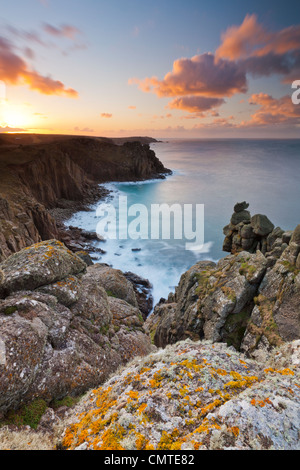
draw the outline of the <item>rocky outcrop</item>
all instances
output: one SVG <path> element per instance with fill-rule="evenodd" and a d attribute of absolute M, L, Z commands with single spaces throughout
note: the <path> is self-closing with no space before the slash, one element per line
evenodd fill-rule
<path fill-rule="evenodd" d="M 145 326 L 156 346 L 161 347 L 189 338 L 196 340 L 209 340 L 213 342 L 224 342 L 251 357 L 255 357 L 265 350 L 269 351 L 285 342 L 293 341 L 300 338 L 300 236 L 300 225 L 292 232 L 283 232 L 271 247 L 271 251 L 264 254 L 259 250 L 254 253 L 243 251 L 232 254 L 220 260 L 217 264 L 207 261 L 201 261 L 183 274 L 174 294 L 170 294 L 167 301 L 156 306 L 153 313 L 148 317 Z"/>
<path fill-rule="evenodd" d="M 242 342 L 241 349 L 249 354 L 253 354 L 256 350 L 269 349 L 273 344 L 277 345 L 287 341 L 291 341 L 300 338 L 300 267 L 299 263 L 300 241 L 297 237 L 300 227 L 298 225 L 288 246 L 272 268 L 268 270 L 260 285 L 257 296 L 255 299 L 255 306 L 252 311 L 250 320 L 247 326 L 246 332 Z"/>
<path fill-rule="evenodd" d="M 77 395 L 104 382 L 111 373 L 136 355 L 141 356 L 149 353 L 153 347 L 143 328 L 143 320 L 132 285 L 121 272 L 102 265 L 87 266 L 83 260 L 69 250 L 58 240 L 49 240 L 24 249 L 5 260 L 0 266 L 1 277 L 0 290 L 0 397 L 0 412 L 4 413 L 36 398 L 42 399 L 49 403 L 53 400 L 62 398 L 67 395 Z"/>
<path fill-rule="evenodd" d="M 254 297 L 257 293 L 258 288 L 267 269 L 267 261 L 261 253 L 253 254 L 243 252 L 236 255 L 231 255 L 221 260 L 216 264 L 209 262 L 199 262 L 188 271 L 182 275 L 180 282 L 175 291 L 175 295 L 171 295 L 167 302 L 156 307 L 146 323 L 146 327 L 153 338 L 155 343 L 159 348 L 189 337 L 195 340 L 204 339 L 216 342 L 227 342 L 238 348 L 250 316 Z"/>
<path fill-rule="evenodd" d="M 148 145 L 137 142 L 129 142 L 118 145 L 107 139 L 88 138 L 82 137 L 36 136 L 15 138 L 5 134 L 0 141 L 0 261 L 4 260 L 7 256 L 35 243 L 52 238 L 63 240 L 67 245 L 70 240 L 60 225 L 59 227 L 49 211 L 55 208 L 79 210 L 108 193 L 99 187 L 99 183 L 110 181 L 125 180 L 135 181 L 153 178 L 163 178 L 170 173 L 157 158 Z"/>
<path fill-rule="evenodd" d="M 142 313 L 145 320 L 148 316 L 152 310 L 153 306 L 153 302 L 152 289 L 153 287 L 149 280 L 141 277 L 131 272 L 125 272 L 124 274 L 127 279 L 132 283 L 137 301 L 139 309 Z"/>
<path fill-rule="evenodd" d="M 289 343 L 272 355 L 267 355 L 259 361 L 250 360 L 223 344 L 216 344 L 186 340 L 152 354 L 143 359 L 135 360 L 113 376 L 104 386 L 89 393 L 80 403 L 68 420 L 68 425 L 62 437 L 60 447 L 72 450 L 148 450 L 176 451 L 181 450 L 299 450 L 300 394 L 299 385 L 300 341 Z"/>
<path fill-rule="evenodd" d="M 261 214 L 257 214 L 252 217 L 248 210 L 249 204 L 245 202 L 235 204 L 233 215 L 229 224 L 223 230 L 225 237 L 223 245 L 223 250 L 234 254 L 243 251 L 254 253 L 259 249 L 269 260 L 269 265 L 274 264 L 287 246 L 291 238 L 291 232 L 286 232 L 279 227 L 275 227 L 273 223 L 269 220 L 267 216 Z"/>

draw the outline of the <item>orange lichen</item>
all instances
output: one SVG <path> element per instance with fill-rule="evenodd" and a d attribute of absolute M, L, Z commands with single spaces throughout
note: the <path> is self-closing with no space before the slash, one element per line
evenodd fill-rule
<path fill-rule="evenodd" d="M 235 427 L 228 428 L 228 431 L 232 433 L 235 437 L 239 437 L 238 436 L 240 432 L 239 428 L 235 426 Z"/>
<path fill-rule="evenodd" d="M 162 366 L 158 370 L 155 361 L 147 362 L 147 367 L 143 366 L 139 370 L 121 377 L 121 389 L 129 387 L 123 394 L 127 399 L 123 399 L 118 406 L 120 391 L 116 392 L 117 397 L 113 395 L 113 387 L 97 389 L 93 391 L 93 400 L 96 404 L 96 408 L 79 417 L 79 422 L 67 429 L 64 439 L 64 446 L 69 449 L 74 449 L 83 442 L 87 442 L 89 448 L 105 450 L 120 450 L 130 442 L 137 450 L 179 450 L 185 442 L 197 449 L 203 444 L 203 436 L 197 436 L 201 434 L 209 435 L 215 430 L 221 430 L 220 423 L 213 419 L 211 413 L 245 389 L 252 386 L 259 381 L 258 377 L 247 375 L 234 370 L 228 370 L 217 366 L 213 367 L 205 358 L 198 359 L 185 359 L 179 362 L 173 363 L 172 370 L 161 360 Z M 159 442 L 152 443 L 151 427 L 157 419 L 157 412 L 160 413 L 160 406 L 169 412 L 168 405 L 173 412 L 175 403 L 177 412 L 183 419 L 183 424 L 180 430 L 175 429 L 171 432 L 162 431 Z M 120 413 L 123 408 L 132 415 L 132 420 L 126 429 L 121 426 L 124 422 L 121 418 Z M 253 399 L 250 404 L 261 407 L 273 404 L 268 397 L 263 400 Z M 240 431 L 238 427 L 234 426 L 227 430 L 236 438 Z M 247 365 L 241 360 L 237 370 L 242 370 Z M 292 371 L 285 369 L 277 373 L 292 375 Z M 155 409 L 156 398 L 158 398 L 159 408 Z M 267 372 L 276 372 L 270 368 Z M 207 378 L 211 381 L 206 382 Z"/>

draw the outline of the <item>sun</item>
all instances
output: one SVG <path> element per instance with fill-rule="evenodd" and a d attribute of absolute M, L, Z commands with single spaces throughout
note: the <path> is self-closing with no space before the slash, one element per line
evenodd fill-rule
<path fill-rule="evenodd" d="M 0 120 L 3 127 L 15 128 L 15 129 L 19 128 L 23 128 L 30 127 L 31 122 L 31 118 L 26 109 L 21 106 L 11 104 L 6 101 L 1 103 L 1 107 Z"/>

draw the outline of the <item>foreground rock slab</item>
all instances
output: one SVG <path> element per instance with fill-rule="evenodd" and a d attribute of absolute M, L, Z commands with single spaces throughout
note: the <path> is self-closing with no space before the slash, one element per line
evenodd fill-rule
<path fill-rule="evenodd" d="M 145 358 L 136 359 L 109 380 L 103 387 L 91 391 L 76 408 L 62 439 L 62 447 L 68 449 L 111 450 L 220 450 L 226 449 L 241 450 L 299 450 L 300 400 L 300 341 L 285 344 L 282 348 L 258 361 L 249 360 L 224 344 L 186 340 L 151 354 Z"/>

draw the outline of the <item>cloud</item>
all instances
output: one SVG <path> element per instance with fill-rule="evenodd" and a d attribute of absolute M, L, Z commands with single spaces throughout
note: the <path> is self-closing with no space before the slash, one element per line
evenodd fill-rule
<path fill-rule="evenodd" d="M 291 96 L 287 95 L 277 99 L 268 94 L 262 93 L 257 94 L 253 94 L 249 100 L 250 105 L 259 106 L 261 107 L 251 116 L 251 120 L 242 123 L 242 126 L 258 126 L 283 125 L 294 126 L 300 124 L 300 106 L 297 106 L 292 103 Z"/>
<path fill-rule="evenodd" d="M 253 56 L 260 57 L 264 56 L 270 53 L 281 55 L 300 48 L 300 25 L 294 25 L 277 32 L 268 31 L 264 26 L 258 23 L 257 15 L 247 15 L 240 26 L 231 26 L 222 36 L 222 43 L 216 52 L 216 57 L 219 58 L 234 60 L 241 59 Z"/>
<path fill-rule="evenodd" d="M 0 135 L 1 133 L 14 132 L 26 132 L 26 130 L 21 128 L 14 128 L 6 126 L 7 127 L 1 127 L 0 125 Z"/>
<path fill-rule="evenodd" d="M 294 25 L 279 31 L 270 31 L 264 25 L 259 23 L 257 16 L 247 14 L 241 25 L 229 27 L 221 36 L 221 43 L 215 54 L 205 53 L 189 58 L 181 58 L 174 61 L 172 70 L 162 80 L 154 76 L 143 79 L 131 78 L 128 83 L 138 85 L 142 91 L 155 93 L 159 98 L 166 97 L 176 98 L 168 105 L 172 108 L 184 109 L 190 112 L 203 112 L 201 99 L 198 106 L 195 102 L 195 97 L 224 99 L 239 93 L 246 93 L 248 88 L 247 79 L 249 74 L 255 77 L 269 76 L 273 74 L 278 74 L 283 76 L 282 82 L 287 83 L 296 78 L 300 71 L 300 25 Z M 207 101 L 208 109 L 215 106 L 209 106 L 209 101 Z"/>
<path fill-rule="evenodd" d="M 136 108 L 136 106 L 128 106 L 128 109 L 133 110 L 137 109 Z"/>
<path fill-rule="evenodd" d="M 254 76 L 268 76 L 274 73 L 289 76 L 294 73 L 295 67 L 299 70 L 300 66 L 299 54 L 300 52 L 300 25 L 294 25 L 279 31 L 269 31 L 263 25 L 258 23 L 257 15 L 247 15 L 240 26 L 231 26 L 222 36 L 222 42 L 216 53 L 216 58 L 219 60 L 227 59 L 236 62 L 241 70 L 245 73 L 250 73 Z M 284 79 L 285 83 L 288 80 Z"/>
<path fill-rule="evenodd" d="M 77 125 L 75 128 L 74 126 L 74 130 L 77 132 L 84 132 L 91 133 L 95 132 L 94 129 L 92 129 L 87 127 L 80 129 Z"/>
<path fill-rule="evenodd" d="M 41 94 L 67 96 L 75 99 L 78 95 L 77 91 L 71 88 L 66 88 L 65 86 L 61 81 L 55 80 L 48 76 L 43 76 L 34 70 L 31 70 L 25 60 L 17 55 L 14 51 L 13 45 L 3 37 L 0 37 L 0 75 L 2 80 L 7 83 L 14 85 L 22 85 L 26 84 L 30 89 L 40 92 Z"/>
<path fill-rule="evenodd" d="M 112 118 L 113 115 L 109 113 L 101 113 L 101 117 L 106 118 Z"/>
<path fill-rule="evenodd" d="M 227 29 L 227 30 L 222 36 L 222 43 L 216 52 L 216 58 L 226 58 L 230 60 L 235 60 L 244 57 L 248 57 L 252 52 L 266 41 L 266 33 L 263 27 L 258 24 L 256 15 L 247 15 L 240 26 L 233 26 Z"/>
<path fill-rule="evenodd" d="M 69 39 L 74 40 L 77 35 L 81 33 L 79 29 L 71 25 L 61 25 L 60 27 L 56 27 L 48 23 L 44 23 L 43 28 L 45 32 L 46 32 L 52 36 L 59 37 L 64 37 Z"/>
<path fill-rule="evenodd" d="M 247 82 L 245 72 L 240 69 L 235 62 L 220 59 L 217 61 L 212 53 L 206 53 L 204 54 L 195 56 L 190 59 L 184 58 L 176 60 L 173 65 L 173 70 L 166 75 L 162 81 L 155 77 L 141 80 L 134 78 L 129 81 L 130 84 L 136 83 L 145 92 L 154 92 L 160 97 L 168 97 L 192 95 L 201 95 L 215 97 L 231 96 L 237 93 L 245 93 L 247 90 Z"/>
<path fill-rule="evenodd" d="M 40 34 L 35 31 L 27 31 L 18 29 L 11 25 L 6 25 L 6 29 L 9 34 L 19 39 L 29 41 L 42 46 L 45 47 L 50 47 L 50 45 L 43 41 L 41 37 L 40 38 Z"/>
<path fill-rule="evenodd" d="M 212 109 L 220 106 L 225 103 L 225 100 L 221 98 L 213 98 L 201 96 L 188 96 L 176 98 L 167 105 L 171 109 L 177 109 L 184 110 L 188 111 L 192 113 L 201 113 Z"/>

